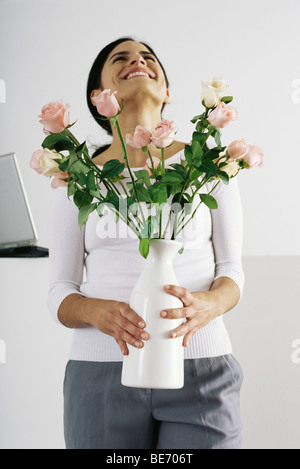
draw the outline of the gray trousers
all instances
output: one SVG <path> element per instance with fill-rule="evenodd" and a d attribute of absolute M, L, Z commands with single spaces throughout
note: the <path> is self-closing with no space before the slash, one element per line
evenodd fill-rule
<path fill-rule="evenodd" d="M 241 449 L 240 390 L 243 378 L 242 368 L 232 354 L 217 357 L 185 360 L 185 384 L 182 389 L 170 390 L 144 389 L 125 387 L 121 385 L 122 362 L 105 362 L 69 361 L 66 368 L 64 387 L 64 425 L 66 448 L 71 449 Z"/>

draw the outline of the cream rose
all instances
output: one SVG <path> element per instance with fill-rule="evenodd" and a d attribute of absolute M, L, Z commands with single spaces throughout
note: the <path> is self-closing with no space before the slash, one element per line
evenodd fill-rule
<path fill-rule="evenodd" d="M 211 108 L 218 104 L 223 96 L 225 91 L 228 87 L 224 79 L 216 77 L 211 80 L 207 82 L 202 82 L 201 101 L 204 101 L 204 103 L 207 108 Z"/>
<path fill-rule="evenodd" d="M 219 168 L 221 163 L 223 163 L 227 162 L 227 164 L 221 167 L 220 170 L 226 173 L 229 177 L 229 178 L 234 177 L 238 173 L 240 168 L 238 162 L 234 160 L 231 158 L 227 159 L 226 154 L 226 152 L 221 152 L 219 158 L 218 158 L 212 161 L 216 164 Z M 216 179 L 221 179 L 218 177 L 216 177 Z"/>
<path fill-rule="evenodd" d="M 60 156 L 56 151 L 52 151 L 48 149 L 43 149 L 45 150 L 42 150 L 41 154 L 38 160 L 38 165 L 44 176 L 50 177 L 60 172 L 59 166 L 57 162 L 53 160 L 56 159 L 60 158 Z"/>
<path fill-rule="evenodd" d="M 236 176 L 236 175 L 239 171 L 240 168 L 238 163 L 237 162 L 237 161 L 229 159 L 227 162 L 227 164 L 221 168 L 220 167 L 221 171 L 226 172 L 229 177 L 230 178 Z"/>

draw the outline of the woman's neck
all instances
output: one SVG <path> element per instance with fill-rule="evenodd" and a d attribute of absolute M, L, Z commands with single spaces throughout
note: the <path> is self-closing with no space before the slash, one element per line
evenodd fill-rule
<path fill-rule="evenodd" d="M 162 119 L 160 107 L 145 106 L 139 107 L 138 102 L 132 103 L 128 100 L 122 112 L 118 117 L 120 128 L 123 138 L 125 138 L 127 133 L 133 135 L 133 134 L 137 125 L 141 125 L 149 130 L 156 127 L 160 123 Z M 112 127 L 113 140 L 109 148 L 99 155 L 95 161 L 96 164 L 102 165 L 111 159 L 118 159 L 124 163 L 124 154 L 116 126 Z M 148 154 L 143 153 L 141 149 L 136 149 L 128 145 L 126 148 L 130 166 L 132 168 L 144 166 L 148 158 Z M 175 141 L 173 145 L 165 149 L 165 159 L 180 151 L 184 148 L 185 144 L 186 143 Z M 151 143 L 148 147 L 152 156 L 155 156 L 161 159 L 161 150 Z M 143 100 L 138 101 L 143 103 Z"/>
<path fill-rule="evenodd" d="M 130 110 L 129 106 L 126 106 L 126 113 L 125 108 L 118 117 L 120 127 L 123 138 L 128 134 L 133 135 L 137 124 L 149 130 L 157 126 L 162 120 L 160 110 L 150 111 L 146 108 Z M 140 149 L 136 149 L 128 145 L 127 146 L 127 153 L 129 162 L 132 167 L 138 167 L 143 165 L 148 156 L 143 153 Z M 116 126 L 112 127 L 113 140 L 109 151 L 117 157 L 123 156 L 123 152 L 122 147 Z M 151 144 L 151 150 L 154 156 L 161 153 Z"/>

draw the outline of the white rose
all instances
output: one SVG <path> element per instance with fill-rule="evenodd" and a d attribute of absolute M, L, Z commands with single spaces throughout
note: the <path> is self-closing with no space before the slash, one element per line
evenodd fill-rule
<path fill-rule="evenodd" d="M 221 171 L 224 171 L 224 173 L 227 173 L 230 178 L 236 176 L 239 171 L 240 167 L 237 161 L 230 158 L 227 160 L 227 164 L 224 166 L 222 166 Z M 220 163 L 225 163 L 226 161 L 226 157 L 222 156 L 220 152 L 220 154 L 221 158 L 218 158 L 217 164 L 220 165 Z"/>
<path fill-rule="evenodd" d="M 238 173 L 240 168 L 238 163 L 237 161 L 230 158 L 229 158 L 226 165 L 221 167 L 221 171 L 226 172 L 229 177 L 229 178 L 233 177 Z M 227 153 L 225 152 L 222 153 L 220 153 L 220 157 L 218 159 L 214 160 L 213 161 L 217 164 L 218 168 L 220 164 L 226 162 L 226 156 L 223 155 Z M 219 177 L 216 178 L 219 179 Z"/>
<path fill-rule="evenodd" d="M 49 177 L 54 175 L 60 172 L 58 163 L 53 160 L 56 159 L 60 158 L 60 156 L 56 151 L 52 151 L 48 149 L 44 149 L 38 161 L 39 168 L 43 171 L 43 175 Z"/>
<path fill-rule="evenodd" d="M 220 100 L 224 95 L 224 92 L 228 87 L 224 79 L 216 77 L 211 80 L 207 82 L 202 82 L 201 102 L 204 100 L 204 103 L 207 108 L 211 108 L 218 104 Z"/>
<path fill-rule="evenodd" d="M 235 176 L 239 171 L 240 168 L 238 163 L 236 162 L 238 161 L 232 160 L 234 161 L 229 161 L 227 165 L 221 168 L 221 170 L 227 173 L 230 178 Z"/>

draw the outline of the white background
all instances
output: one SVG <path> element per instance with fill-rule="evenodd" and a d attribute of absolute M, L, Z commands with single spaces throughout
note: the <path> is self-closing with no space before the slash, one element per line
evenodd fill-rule
<path fill-rule="evenodd" d="M 245 214 L 245 232 L 244 255 L 300 255 L 299 199 L 300 189 L 297 176 L 300 172 L 299 153 L 300 90 L 293 88 L 293 82 L 300 78 L 300 35 L 299 31 L 300 3 L 296 0 L 209 1 L 189 0 L 182 2 L 153 0 L 144 5 L 135 0 L 107 2 L 95 0 L 0 0 L 0 77 L 7 82 L 7 104 L 0 106 L 0 154 L 13 151 L 17 153 L 41 242 L 47 246 L 47 208 L 50 195 L 50 184 L 31 171 L 28 164 L 32 152 L 39 148 L 44 135 L 37 117 L 43 105 L 60 97 L 69 103 L 72 122 L 78 119 L 74 132 L 81 140 L 88 138 L 96 142 L 106 140 L 90 116 L 85 100 L 86 80 L 93 61 L 103 46 L 121 36 L 133 35 L 139 40 L 149 42 L 163 63 L 169 77 L 172 102 L 167 108 L 164 117 L 174 120 L 179 130 L 178 139 L 189 141 L 193 127 L 188 121 L 201 111 L 200 94 L 201 82 L 216 76 L 223 76 L 229 85 L 229 91 L 234 97 L 233 104 L 239 112 L 239 120 L 223 131 L 224 143 L 240 138 L 256 143 L 263 148 L 265 156 L 265 169 L 240 173 L 240 182 Z M 293 102 L 293 92 L 299 103 Z"/>
<path fill-rule="evenodd" d="M 0 78 L 6 81 L 6 104 L 0 104 L 0 154 L 16 152 L 38 233 L 40 246 L 48 246 L 48 210 L 51 192 L 50 182 L 29 169 L 30 155 L 39 148 L 44 135 L 37 117 L 43 105 L 60 97 L 69 103 L 72 122 L 78 120 L 74 132 L 79 139 L 101 144 L 107 141 L 90 116 L 85 100 L 86 81 L 91 66 L 98 53 L 105 45 L 121 36 L 131 35 L 152 45 L 168 74 L 172 102 L 165 110 L 164 117 L 175 121 L 179 130 L 177 139 L 189 141 L 193 127 L 188 121 L 202 110 L 200 100 L 201 82 L 216 76 L 224 77 L 234 98 L 233 104 L 239 112 L 239 119 L 223 131 L 224 144 L 239 138 L 256 143 L 265 150 L 264 168 L 243 172 L 239 176 L 244 212 L 244 237 L 243 254 L 249 279 L 243 300 L 238 308 L 252 325 L 251 315 L 256 313 L 253 342 L 260 340 L 262 355 L 271 344 L 287 356 L 287 362 L 281 361 L 281 372 L 277 371 L 278 361 L 268 356 L 268 362 L 250 353 L 252 342 L 248 340 L 245 352 L 243 337 L 247 330 L 237 328 L 241 320 L 234 311 L 228 318 L 238 356 L 248 371 L 259 370 L 259 381 L 269 368 L 291 380 L 289 402 L 293 423 L 277 434 L 283 438 L 277 441 L 271 425 L 265 429 L 263 440 L 255 441 L 256 420 L 250 418 L 254 410 L 246 402 L 244 413 L 247 418 L 248 446 L 296 444 L 287 429 L 296 428 L 295 397 L 299 390 L 295 388 L 300 368 L 290 360 L 291 341 L 300 337 L 298 297 L 296 291 L 299 277 L 300 233 L 299 211 L 300 85 L 299 38 L 300 1 L 294 0 L 217 0 L 213 1 L 188 0 L 184 2 L 153 0 L 146 3 L 135 0 L 106 2 L 98 0 L 0 0 Z M 11 379 L 0 384 L 12 401 L 6 403 L 3 422 L 12 429 L 0 443 L 7 446 L 63 445 L 61 436 L 51 439 L 56 424 L 60 429 L 60 407 L 56 417 L 52 406 L 45 418 L 52 418 L 54 428 L 44 440 L 41 435 L 41 413 L 34 409 L 35 396 L 30 400 L 30 391 L 39 389 L 37 369 L 41 370 L 53 355 L 58 371 L 51 364 L 51 392 L 55 392 L 55 402 L 60 402 L 60 385 L 69 336 L 49 321 L 44 303 L 47 290 L 47 270 L 45 264 L 36 264 L 29 277 L 32 281 L 26 284 L 29 321 L 25 321 L 21 332 L 15 310 L 17 304 L 24 308 L 24 298 L 18 296 L 20 276 L 14 278 L 15 263 L 1 263 L 1 278 L 11 280 L 11 295 L 7 296 L 7 286 L 3 280 L 1 297 L 5 299 L 3 311 L 11 314 L 2 317 L 0 338 L 8 343 L 7 364 L 0 366 L 3 376 Z M 27 407 L 37 424 L 30 427 L 30 443 L 27 438 L 29 417 L 22 414 L 23 405 L 13 417 L 9 407 L 21 396 L 18 378 L 24 351 L 20 333 L 26 334 L 25 344 L 37 344 L 37 348 L 29 347 L 27 359 L 36 365 L 27 368 Z M 271 312 L 276 312 L 276 333 L 270 334 Z M 265 400 L 276 407 L 277 397 L 268 391 Z M 47 346 L 56 341 L 56 346 L 51 354 L 40 337 L 45 337 Z M 248 398 L 255 389 L 256 377 L 253 381 L 246 391 Z M 278 304 L 287 304 L 287 310 L 275 309 Z M 279 342 L 284 329 L 287 342 Z M 42 319 L 35 308 L 42 308 Z M 41 266 L 42 276 L 38 274 L 37 265 Z M 51 403 L 51 395 L 46 393 L 46 399 Z M 264 408 L 261 400 L 260 411 L 261 416 Z M 16 268 L 20 275 L 24 267 Z M 39 293 L 34 289 L 39 283 Z"/>

